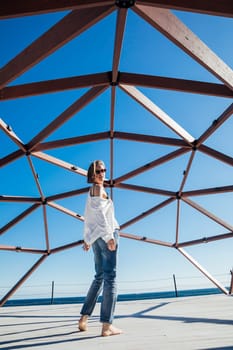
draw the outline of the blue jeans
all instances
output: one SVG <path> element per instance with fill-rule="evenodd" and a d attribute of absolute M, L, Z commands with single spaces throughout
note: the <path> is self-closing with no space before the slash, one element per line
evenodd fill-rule
<path fill-rule="evenodd" d="M 117 297 L 116 278 L 117 253 L 118 247 L 118 229 L 114 233 L 114 237 L 117 243 L 117 247 L 115 251 L 110 251 L 107 246 L 107 244 L 102 238 L 98 238 L 92 245 L 93 251 L 94 252 L 95 270 L 96 273 L 93 281 L 90 287 L 83 306 L 81 312 L 82 315 L 91 315 L 93 311 L 97 301 L 98 297 L 103 289 L 101 305 L 100 316 L 100 321 L 104 323 L 112 323 L 115 307 Z"/>

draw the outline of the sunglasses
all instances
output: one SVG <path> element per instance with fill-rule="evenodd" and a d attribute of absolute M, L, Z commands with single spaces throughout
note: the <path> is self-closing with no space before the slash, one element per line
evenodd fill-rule
<path fill-rule="evenodd" d="M 106 169 L 99 169 L 101 170 L 96 170 L 95 172 L 96 174 L 105 173 L 106 171 Z"/>

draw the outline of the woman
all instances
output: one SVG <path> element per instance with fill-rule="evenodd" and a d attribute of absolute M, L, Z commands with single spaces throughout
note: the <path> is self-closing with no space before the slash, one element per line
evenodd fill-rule
<path fill-rule="evenodd" d="M 86 331 L 88 318 L 92 313 L 96 304 L 99 295 L 103 287 L 100 315 L 100 320 L 102 323 L 102 336 L 118 335 L 123 332 L 112 325 L 117 296 L 116 291 L 116 268 L 117 260 L 118 234 L 119 226 L 115 218 L 113 202 L 108 196 L 104 188 L 104 184 L 106 168 L 102 160 L 96 160 L 89 167 L 87 177 L 87 182 L 93 184 L 89 192 L 85 208 L 84 235 L 84 244 L 83 248 L 86 252 L 92 247 L 94 254 L 95 270 L 96 274 L 90 287 L 83 306 L 81 310 L 81 317 L 79 321 L 79 327 L 80 331 Z"/>

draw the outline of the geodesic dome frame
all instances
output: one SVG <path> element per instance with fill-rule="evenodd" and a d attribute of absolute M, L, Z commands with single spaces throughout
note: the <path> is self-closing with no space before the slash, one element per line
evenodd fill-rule
<path fill-rule="evenodd" d="M 144 93 L 138 87 L 145 87 L 220 97 L 230 99 L 233 95 L 233 72 L 229 67 L 170 11 L 174 9 L 218 16 L 232 17 L 233 9 L 230 1 L 209 1 L 201 2 L 191 1 L 187 4 L 177 0 L 166 1 L 144 0 L 139 1 L 129 0 L 105 1 L 98 0 L 54 1 L 47 2 L 41 0 L 34 3 L 6 2 L 0 6 L 0 19 L 69 10 L 68 14 L 4 66 L 1 70 L 0 77 L 1 101 L 61 91 L 84 88 L 88 89 L 83 95 L 43 129 L 27 143 L 23 142 L 14 131 L 14 125 L 8 125 L 3 118 L 0 122 L 1 130 L 17 145 L 17 150 L 5 155 L 0 162 L 2 168 L 22 157 L 26 157 L 39 193 L 39 197 L 0 195 L 1 202 L 30 203 L 28 208 L 1 227 L 0 233 L 3 234 L 37 209 L 42 207 L 43 213 L 46 245 L 45 249 L 36 249 L 27 247 L 0 245 L 0 251 L 26 252 L 41 255 L 38 260 L 1 300 L 2 306 L 43 261 L 50 255 L 83 244 L 81 240 L 57 247 L 51 247 L 47 215 L 47 208 L 51 207 L 83 222 L 83 216 L 57 203 L 56 200 L 82 194 L 88 192 L 88 187 L 46 196 L 40 182 L 34 162 L 35 158 L 74 173 L 80 176 L 86 177 L 86 170 L 80 167 L 48 154 L 44 151 L 101 140 L 110 140 L 110 179 L 105 182 L 112 192 L 116 188 L 126 191 L 135 191 L 161 195 L 166 198 L 157 205 L 121 224 L 121 236 L 127 238 L 176 249 L 221 290 L 226 294 L 231 294 L 233 287 L 232 283 L 229 291 L 194 259 L 184 248 L 192 245 L 233 238 L 233 226 L 190 199 L 195 196 L 233 192 L 233 185 L 184 191 L 185 184 L 189 176 L 196 153 L 200 152 L 231 167 L 233 160 L 231 156 L 205 145 L 206 140 L 218 130 L 232 116 L 233 104 L 223 111 L 199 137 L 195 138 L 159 107 Z M 216 77 L 222 83 L 213 83 L 118 71 L 128 10 L 132 11 L 162 34 Z M 114 48 L 111 71 L 17 85 L 7 86 L 14 80 L 39 62 L 110 14 L 117 11 Z M 98 133 L 44 142 L 48 137 L 96 98 L 108 89 L 110 90 L 110 130 Z M 125 93 L 176 134 L 178 138 L 118 131 L 114 128 L 116 101 L 116 93 L 118 89 Z M 151 162 L 127 172 L 120 176 L 114 178 L 114 140 L 125 140 L 158 145 L 172 146 L 176 149 L 160 157 Z M 159 240 L 142 235 L 123 232 L 125 228 L 161 209 L 176 201 L 177 215 L 174 241 Z M 179 157 L 188 154 L 188 163 L 182 175 L 179 188 L 174 191 L 124 182 L 134 177 Z M 218 235 L 180 242 L 179 232 L 180 205 L 182 201 L 223 227 L 228 231 Z"/>

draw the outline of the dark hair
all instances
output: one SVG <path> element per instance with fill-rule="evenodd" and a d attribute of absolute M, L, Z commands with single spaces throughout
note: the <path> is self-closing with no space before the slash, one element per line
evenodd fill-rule
<path fill-rule="evenodd" d="M 95 160 L 95 161 L 91 163 L 88 169 L 87 176 L 87 182 L 89 183 L 93 183 L 94 181 L 95 176 L 96 172 L 96 166 L 101 165 L 105 166 L 104 162 L 101 160 Z"/>

